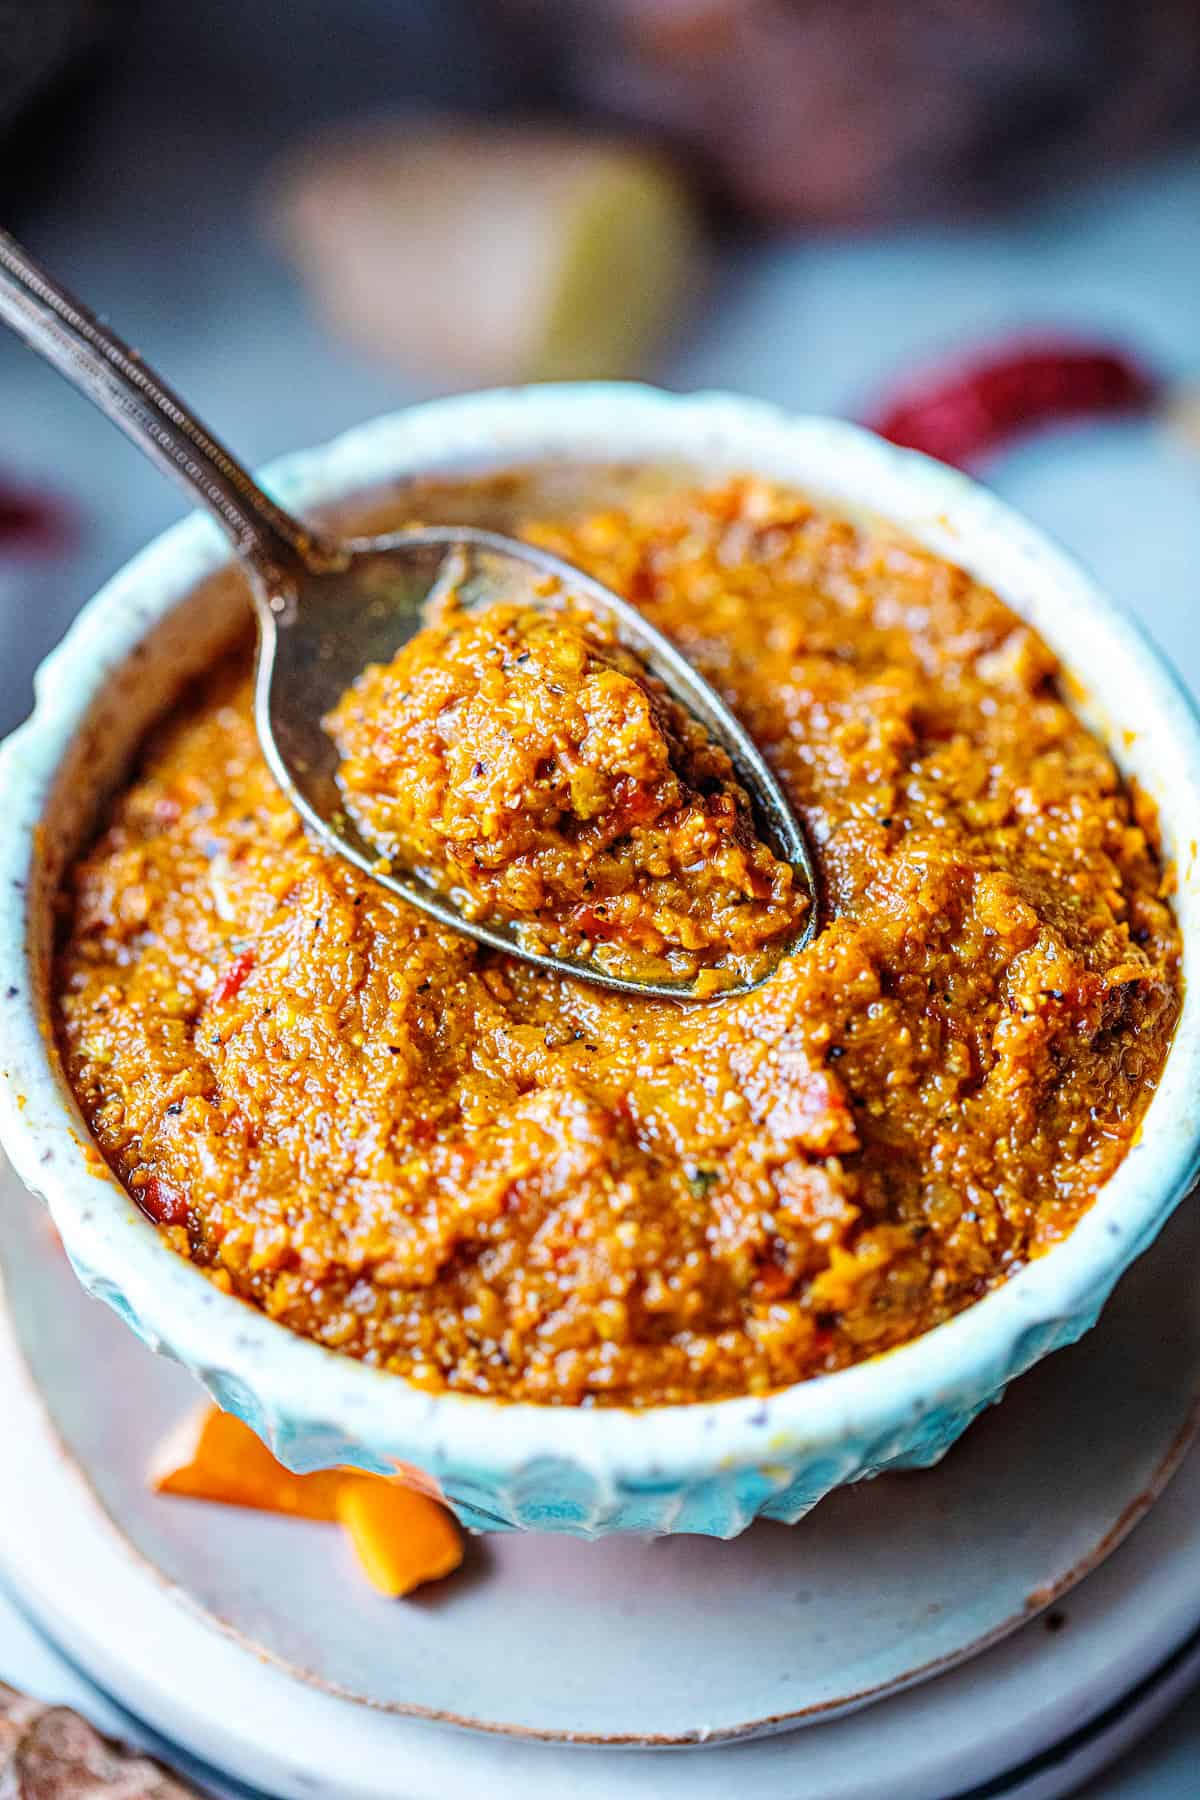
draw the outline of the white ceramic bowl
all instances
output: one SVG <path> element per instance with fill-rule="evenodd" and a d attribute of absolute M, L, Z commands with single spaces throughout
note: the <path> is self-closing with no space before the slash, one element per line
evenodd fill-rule
<path fill-rule="evenodd" d="M 542 1408 L 425 1392 L 299 1338 L 216 1289 L 169 1249 L 97 1157 L 59 1067 L 48 1018 L 47 981 L 54 890 L 143 733 L 186 675 L 206 665 L 245 605 L 233 583 L 198 584 L 227 560 L 215 526 L 193 517 L 150 545 L 92 601 L 38 676 L 36 714 L 0 751 L 0 988 L 0 1138 L 28 1188 L 45 1198 L 83 1284 L 115 1307 L 146 1342 L 190 1367 L 221 1404 L 247 1419 L 290 1466 L 416 1467 L 429 1474 L 470 1525 L 574 1531 L 696 1531 L 730 1537 L 759 1514 L 793 1522 L 833 1487 L 886 1469 L 930 1465 L 1016 1374 L 1090 1328 L 1117 1277 L 1154 1237 L 1200 1167 L 1200 869 L 1200 729 L 1188 698 L 1140 634 L 1069 558 L 985 491 L 958 474 L 838 421 L 788 417 L 770 406 L 723 395 L 679 397 L 625 384 L 543 387 L 452 399 L 383 419 L 269 469 L 266 482 L 284 503 L 302 510 L 415 474 L 511 467 L 539 460 L 688 462 L 704 473 L 755 472 L 890 518 L 994 587 L 1048 639 L 1081 684 L 1081 710 L 1160 807 L 1167 853 L 1177 858 L 1187 991 L 1178 1033 L 1138 1142 L 1069 1239 L 952 1321 L 880 1359 L 761 1398 L 638 1411 Z"/>

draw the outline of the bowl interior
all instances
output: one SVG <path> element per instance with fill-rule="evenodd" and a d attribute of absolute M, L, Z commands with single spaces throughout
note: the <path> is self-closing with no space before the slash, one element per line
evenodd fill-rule
<path fill-rule="evenodd" d="M 628 490 L 629 483 L 746 472 L 785 481 L 845 510 L 880 514 L 992 586 L 1044 635 L 1071 671 L 1073 703 L 1159 808 L 1165 853 L 1174 860 L 1188 984 L 1180 1027 L 1136 1153 L 1130 1155 L 1069 1239 L 962 1315 L 901 1350 L 773 1397 L 777 1452 L 894 1424 L 901 1407 L 986 1398 L 1050 1344 L 1033 1329 L 1102 1298 L 1118 1273 L 1159 1228 L 1196 1169 L 1200 1129 L 1193 1098 L 1200 1075 L 1200 887 L 1195 838 L 1200 811 L 1200 738 L 1192 705 L 1127 619 L 1109 605 L 1072 560 L 966 478 L 834 421 L 789 419 L 770 408 L 717 396 L 677 399 L 646 390 L 595 386 L 468 397 L 379 421 L 320 451 L 289 459 L 270 473 L 277 497 L 352 534 L 368 535 L 417 517 L 507 527 L 532 505 L 562 511 Z M 247 629 L 247 599 L 212 527 L 192 519 L 147 550 L 92 605 L 40 677 L 40 723 L 9 752 L 36 765 L 22 773 L 40 829 L 4 869 L 28 888 L 22 911 L 23 968 L 36 1016 L 23 1040 L 15 1028 L 9 1056 L 31 1088 L 23 1140 L 69 1126 L 77 1144 L 85 1129 L 50 1050 L 49 977 L 54 898 L 65 867 L 90 835 L 105 798 L 126 772 L 146 730 L 188 682 Z M 113 1221 L 124 1219 L 124 1270 L 135 1320 L 167 1310 L 166 1293 L 180 1297 L 172 1327 L 185 1360 L 202 1361 L 205 1343 L 236 1325 L 256 1380 L 271 1380 L 284 1405 L 307 1369 L 313 1404 L 332 1414 L 369 1406 L 397 1421 L 417 1404 L 446 1421 L 492 1410 L 517 1448 L 532 1409 L 423 1394 L 302 1341 L 217 1295 L 156 1236 L 104 1170 L 93 1171 L 110 1198 L 82 1212 L 78 1184 L 53 1185 L 51 1197 L 92 1245 L 93 1261 L 113 1260 Z M 699 1414 L 721 1414 L 724 1453 L 761 1456 L 764 1441 L 753 1433 L 757 1402 L 556 1416 L 551 1442 L 596 1456 L 618 1443 L 651 1469 L 670 1457 L 704 1467 L 717 1447 L 698 1444 Z M 32 1151 L 21 1153 L 20 1171 L 40 1190 Z M 529 1426 L 529 1442 L 547 1441 L 543 1423 Z"/>

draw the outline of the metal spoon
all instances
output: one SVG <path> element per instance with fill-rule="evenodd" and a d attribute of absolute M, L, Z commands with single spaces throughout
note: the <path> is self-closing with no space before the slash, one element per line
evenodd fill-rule
<path fill-rule="evenodd" d="M 456 581 L 465 596 L 499 598 L 518 592 L 524 604 L 537 604 L 535 579 L 550 575 L 597 612 L 616 621 L 619 636 L 728 753 L 752 801 L 762 839 L 795 868 L 810 897 L 802 932 L 779 952 L 807 945 L 817 930 L 817 881 L 805 834 L 757 747 L 717 694 L 678 651 L 628 603 L 566 562 L 526 544 L 480 528 L 437 527 L 336 543 L 282 510 L 131 349 L 56 283 L 9 235 L 0 231 L 0 319 L 59 370 L 217 519 L 249 577 L 259 632 L 255 710 L 258 736 L 269 766 L 286 795 L 323 845 L 446 926 L 546 970 L 632 994 L 687 999 L 691 983 L 650 982 L 613 975 L 589 958 L 550 956 L 525 947 L 514 924 L 475 922 L 420 876 L 382 872 L 378 852 L 346 820 L 334 778 L 339 758 L 320 721 L 368 663 L 387 660 L 424 623 L 422 607 L 452 558 Z M 724 988 L 724 996 L 757 985 Z"/>

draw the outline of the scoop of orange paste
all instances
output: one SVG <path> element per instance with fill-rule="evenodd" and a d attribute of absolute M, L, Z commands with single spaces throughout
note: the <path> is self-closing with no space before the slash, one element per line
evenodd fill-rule
<path fill-rule="evenodd" d="M 617 974 L 688 981 L 706 970 L 710 987 L 757 976 L 774 960 L 771 947 L 797 933 L 807 902 L 791 871 L 756 835 L 750 804 L 725 752 L 653 676 L 590 615 L 574 610 L 548 612 L 505 602 L 468 612 L 451 597 L 389 664 L 369 667 L 325 722 L 343 757 L 339 779 L 347 810 L 380 851 L 457 894 L 475 918 L 516 920 L 533 946 L 571 955 L 593 955 Z"/>

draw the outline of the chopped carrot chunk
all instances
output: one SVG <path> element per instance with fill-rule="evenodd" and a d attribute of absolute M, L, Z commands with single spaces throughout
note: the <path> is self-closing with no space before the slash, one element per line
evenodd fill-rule
<path fill-rule="evenodd" d="M 160 1451 L 151 1472 L 152 1486 L 161 1494 L 241 1506 L 342 1525 L 370 1582 L 383 1594 L 397 1598 L 452 1572 L 463 1560 L 463 1538 L 453 1514 L 432 1495 L 433 1480 L 407 1465 L 400 1479 L 336 1469 L 298 1476 L 285 1469 L 245 1423 L 211 1405 L 203 1406 L 181 1423 Z"/>
<path fill-rule="evenodd" d="M 344 1478 L 337 1495 L 338 1516 L 355 1549 L 366 1576 L 379 1591 L 394 1599 L 451 1573 L 463 1562 L 463 1544 L 460 1529 L 448 1510 L 424 1494 L 396 1482 L 368 1476 Z"/>
<path fill-rule="evenodd" d="M 204 1406 L 183 1423 L 159 1453 L 152 1475 L 152 1486 L 161 1493 L 242 1506 L 324 1521 L 337 1520 L 337 1491 L 344 1477 L 335 1470 L 297 1476 L 283 1467 L 246 1423 L 214 1406 Z"/>

